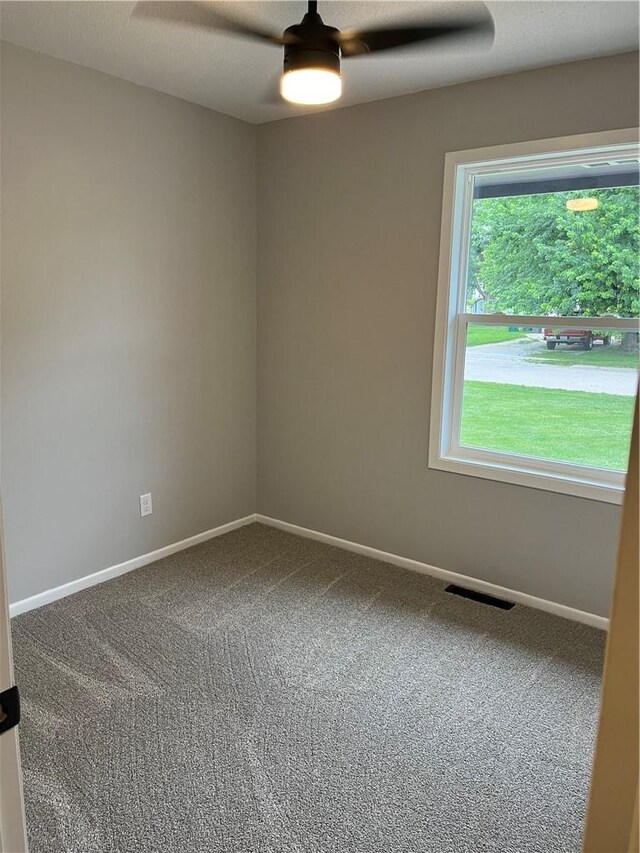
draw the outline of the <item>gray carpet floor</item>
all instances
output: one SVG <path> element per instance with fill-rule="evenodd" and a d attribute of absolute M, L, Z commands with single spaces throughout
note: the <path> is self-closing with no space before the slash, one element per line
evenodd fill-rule
<path fill-rule="evenodd" d="M 596 723 L 604 637 L 599 631 L 519 606 L 505 612 L 445 593 L 443 582 L 255 524 L 14 619 L 15 667 L 24 702 L 21 735 L 29 839 L 32 853 L 121 853 L 215 851 L 242 853 L 476 853 L 578 853 Z"/>

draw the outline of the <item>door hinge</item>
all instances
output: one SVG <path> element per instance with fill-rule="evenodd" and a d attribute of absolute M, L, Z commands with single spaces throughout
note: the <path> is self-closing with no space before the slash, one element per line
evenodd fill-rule
<path fill-rule="evenodd" d="M 20 699 L 17 684 L 0 693 L 0 735 L 19 724 L 20 720 Z"/>

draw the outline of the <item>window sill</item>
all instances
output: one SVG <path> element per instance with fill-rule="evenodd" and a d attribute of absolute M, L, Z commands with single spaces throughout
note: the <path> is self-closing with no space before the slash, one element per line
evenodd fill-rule
<path fill-rule="evenodd" d="M 559 466 L 542 460 L 531 460 L 515 456 L 511 459 L 499 454 L 494 454 L 484 451 L 475 451 L 471 448 L 460 448 L 458 452 L 435 456 L 429 460 L 429 467 L 446 472 L 489 479 L 500 482 L 564 494 L 619 505 L 623 502 L 625 475 L 621 472 L 602 471 L 602 479 L 595 479 L 596 470 L 585 466 L 570 466 L 562 464 L 562 474 L 557 470 Z M 539 467 L 533 467 L 532 462 Z"/>

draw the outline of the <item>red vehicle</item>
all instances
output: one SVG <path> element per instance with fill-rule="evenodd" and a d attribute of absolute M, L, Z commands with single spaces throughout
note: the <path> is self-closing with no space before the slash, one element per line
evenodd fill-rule
<path fill-rule="evenodd" d="M 591 349 L 595 341 L 601 341 L 602 345 L 609 345 L 611 335 L 584 329 L 564 329 L 560 330 L 556 329 L 544 328 L 543 335 L 549 350 L 553 350 L 558 344 L 563 343 L 569 346 L 577 345 L 581 349 L 587 350 Z"/>

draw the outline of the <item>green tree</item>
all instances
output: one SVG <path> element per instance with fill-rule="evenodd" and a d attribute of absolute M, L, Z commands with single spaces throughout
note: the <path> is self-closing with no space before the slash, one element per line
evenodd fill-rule
<path fill-rule="evenodd" d="M 482 199 L 474 201 L 468 286 L 469 302 L 479 295 L 486 300 L 485 310 L 505 313 L 598 316 L 609 314 L 626 317 L 637 316 L 639 307 L 640 233 L 638 217 L 640 196 L 638 186 L 606 189 Z M 577 212 L 566 209 L 567 200 L 582 197 L 596 197 L 599 203 L 596 210 Z"/>

